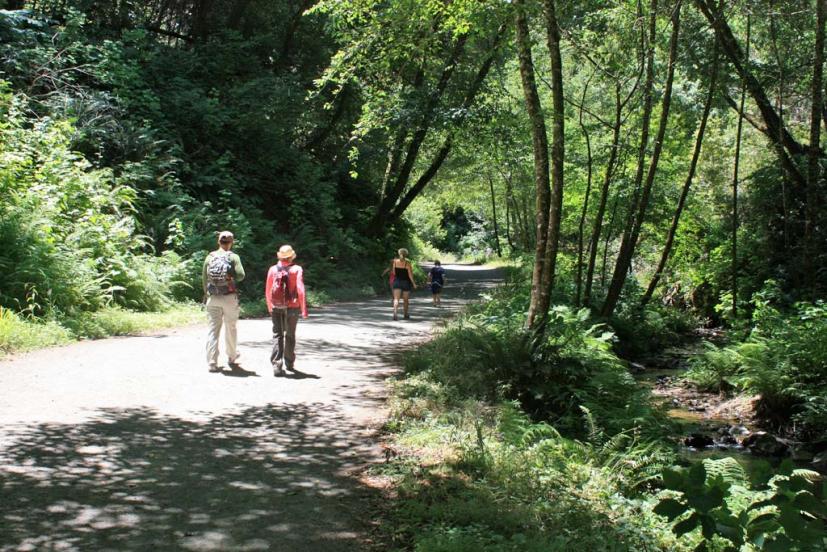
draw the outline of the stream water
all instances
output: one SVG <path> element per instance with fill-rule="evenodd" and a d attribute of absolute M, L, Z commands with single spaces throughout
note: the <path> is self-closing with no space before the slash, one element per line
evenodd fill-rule
<path fill-rule="evenodd" d="M 754 454 L 740 443 L 746 436 L 757 430 L 752 421 L 751 397 L 728 398 L 713 394 L 699 392 L 683 381 L 683 375 L 689 367 L 690 360 L 704 350 L 704 340 L 698 340 L 679 347 L 664 350 L 658 355 L 639 363 L 631 363 L 635 378 L 641 386 L 649 387 L 655 399 L 663 404 L 669 417 L 675 421 L 679 429 L 675 439 L 680 442 L 679 453 L 686 460 L 733 457 L 750 472 L 758 468 L 759 463 L 779 464 L 784 458 L 776 456 L 761 456 Z M 801 467 L 811 468 L 808 462 L 795 462 Z"/>

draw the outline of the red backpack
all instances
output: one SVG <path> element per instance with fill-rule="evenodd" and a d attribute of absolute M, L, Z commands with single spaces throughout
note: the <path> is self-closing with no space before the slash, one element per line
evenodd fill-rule
<path fill-rule="evenodd" d="M 270 291 L 271 295 L 271 302 L 274 308 L 287 308 L 289 304 L 298 300 L 297 281 L 298 270 L 294 270 L 294 264 L 287 267 L 277 266 L 276 276 Z"/>

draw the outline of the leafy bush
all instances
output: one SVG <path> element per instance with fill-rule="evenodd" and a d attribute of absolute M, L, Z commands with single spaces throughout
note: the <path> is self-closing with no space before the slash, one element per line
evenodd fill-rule
<path fill-rule="evenodd" d="M 817 550 L 827 546 L 824 523 L 827 518 L 827 504 L 824 500 L 824 489 L 820 489 L 818 484 L 822 478 L 818 473 L 806 470 L 793 470 L 789 462 L 782 466 L 779 473 L 770 479 L 767 490 L 753 490 L 750 486 L 746 474 L 737 462 L 730 457 L 719 460 L 706 460 L 694 464 L 689 468 L 666 468 L 663 473 L 663 483 L 670 493 L 662 499 L 654 511 L 674 522 L 673 532 L 679 537 L 699 529 L 702 540 L 695 550 L 709 550 L 713 543 L 725 543 L 724 550 L 738 550 L 748 543 L 753 549 L 770 551 Z"/>
<path fill-rule="evenodd" d="M 549 550 L 682 550 L 663 522 L 652 514 L 650 501 L 623 496 L 640 492 L 673 457 L 659 446 L 642 444 L 631 432 L 596 444 L 564 438 L 552 425 L 534 422 L 513 402 L 486 403 L 466 398 L 465 389 L 452 389 L 434 380 L 432 373 L 412 375 L 394 383 L 391 403 L 393 408 L 390 428 L 397 433 L 394 448 L 402 452 L 379 470 L 396 479 L 399 496 L 389 514 L 394 538 L 411 539 L 415 550 L 468 550 L 472 547 L 498 551 Z"/>
<path fill-rule="evenodd" d="M 115 184 L 109 171 L 95 169 L 69 147 L 74 128 L 66 121 L 41 120 L 33 127 L 26 126 L 20 109 L 26 99 L 5 92 L 0 99 L 0 111 L 5 117 L 0 145 L 0 193 L 6 199 L 0 207 L 0 240 L 8 244 L 0 254 L 0 267 L 6 276 L 0 294 L 0 305 L 37 316 L 66 315 L 95 310 L 112 303 L 140 310 L 156 310 L 169 306 L 172 287 L 176 285 L 184 263 L 177 255 L 170 253 L 160 257 L 150 255 L 146 239 L 138 234 L 135 213 L 136 192 L 132 188 Z"/>
<path fill-rule="evenodd" d="M 616 349 L 619 355 L 624 358 L 638 358 L 661 350 L 679 343 L 690 331 L 698 326 L 698 322 L 690 312 L 651 303 L 642 309 L 637 302 L 639 296 L 635 295 L 631 300 L 635 303 L 623 302 L 612 320 L 610 324 L 617 336 Z"/>
<path fill-rule="evenodd" d="M 821 301 L 813 303 L 798 303 L 787 314 L 773 306 L 766 291 L 754 296 L 754 327 L 744 341 L 720 348 L 712 346 L 696 363 L 688 375 L 689 379 L 707 387 L 734 385 L 744 391 L 760 395 L 757 414 L 774 427 L 794 431 L 802 437 L 815 438 L 827 435 L 827 336 L 827 304 Z"/>
<path fill-rule="evenodd" d="M 38 322 L 24 319 L 12 311 L 0 307 L 0 356 L 6 353 L 15 352 L 20 352 L 36 348 L 62 344 L 70 341 L 73 337 L 69 331 L 54 321 Z"/>
<path fill-rule="evenodd" d="M 739 381 L 738 375 L 740 367 L 739 354 L 730 348 L 719 348 L 709 343 L 705 343 L 705 351 L 692 359 L 689 370 L 685 373 L 684 377 L 702 391 L 725 393 L 735 388 Z"/>
<path fill-rule="evenodd" d="M 429 372 L 446 385 L 463 389 L 467 396 L 488 400 L 502 398 L 517 399 L 525 410 L 538 419 L 551 420 L 562 430 L 584 435 L 589 431 L 585 408 L 610 436 L 630 427 L 640 426 L 653 433 L 661 432 L 666 424 L 665 419 L 651 406 L 622 363 L 612 352 L 613 335 L 604 325 L 592 323 L 587 309 L 575 310 L 561 305 L 551 308 L 545 336 L 536 348 L 524 328 L 529 293 L 523 284 L 515 283 L 498 289 L 480 305 L 472 308 L 437 337 L 406 358 L 406 368 L 411 373 Z"/>

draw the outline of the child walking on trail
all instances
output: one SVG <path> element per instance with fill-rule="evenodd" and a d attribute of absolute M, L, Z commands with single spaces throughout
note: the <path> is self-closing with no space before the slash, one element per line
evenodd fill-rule
<path fill-rule="evenodd" d="M 283 245 L 277 253 L 278 263 L 270 268 L 266 279 L 265 294 L 268 309 L 272 318 L 274 342 L 270 358 L 276 377 L 285 376 L 285 370 L 295 372 L 295 359 L 296 329 L 299 316 L 307 318 L 306 296 L 302 268 L 294 263 L 296 254 L 290 245 Z"/>
<path fill-rule="evenodd" d="M 441 306 L 441 294 L 447 279 L 445 269 L 441 266 L 441 262 L 438 260 L 434 260 L 434 265 L 429 272 L 428 278 L 428 282 L 431 288 L 434 306 Z"/>

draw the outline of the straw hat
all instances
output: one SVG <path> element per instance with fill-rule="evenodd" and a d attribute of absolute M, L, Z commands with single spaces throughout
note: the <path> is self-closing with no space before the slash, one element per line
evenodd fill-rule
<path fill-rule="evenodd" d="M 290 245 L 284 245 L 280 247 L 277 253 L 278 259 L 283 260 L 290 260 L 296 257 L 296 253 Z"/>

